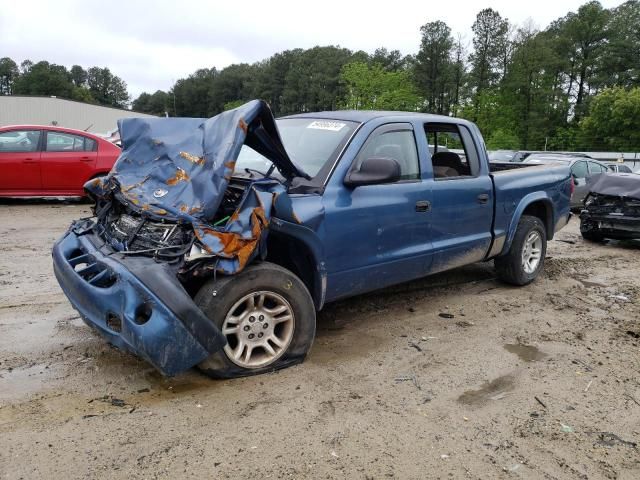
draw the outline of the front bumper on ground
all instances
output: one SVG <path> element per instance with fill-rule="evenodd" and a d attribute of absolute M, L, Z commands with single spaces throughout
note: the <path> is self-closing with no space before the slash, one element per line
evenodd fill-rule
<path fill-rule="evenodd" d="M 222 348 L 226 343 L 225 337 L 194 303 L 177 279 L 169 266 L 146 257 L 128 257 L 114 252 L 92 233 L 83 233 L 76 224 L 54 245 L 52 254 L 55 274 L 62 289 L 85 322 L 104 336 L 113 345 L 143 358 L 164 374 L 171 376 L 191 368 Z"/>

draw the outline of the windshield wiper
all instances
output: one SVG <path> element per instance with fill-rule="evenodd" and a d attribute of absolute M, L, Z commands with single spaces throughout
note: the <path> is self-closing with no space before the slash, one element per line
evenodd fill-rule
<path fill-rule="evenodd" d="M 275 164 L 272 164 L 266 173 L 259 170 L 247 167 L 244 168 L 245 172 L 249 174 L 251 174 L 254 172 L 259 174 L 266 178 L 273 178 L 271 175 L 273 172 L 275 168 Z"/>

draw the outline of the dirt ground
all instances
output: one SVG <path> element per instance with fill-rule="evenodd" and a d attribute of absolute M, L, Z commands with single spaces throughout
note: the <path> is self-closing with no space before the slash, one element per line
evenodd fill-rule
<path fill-rule="evenodd" d="M 230 381 L 213 381 L 195 371 L 167 380 L 144 363 L 111 347 L 84 325 L 61 292 L 51 270 L 50 247 L 72 219 L 88 215 L 86 203 L 0 203 L 0 479 L 300 478 L 401 479 L 450 478 L 640 479 L 640 243 L 619 242 L 597 245 L 583 242 L 574 219 L 548 246 L 545 274 L 529 287 L 513 288 L 495 281 L 491 261 L 331 305 L 320 314 L 317 339 L 307 360 L 301 365 L 272 374 Z"/>

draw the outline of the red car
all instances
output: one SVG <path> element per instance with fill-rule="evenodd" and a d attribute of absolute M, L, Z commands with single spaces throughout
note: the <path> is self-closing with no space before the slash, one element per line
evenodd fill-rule
<path fill-rule="evenodd" d="M 33 196 L 84 196 L 83 184 L 93 178 L 105 175 L 109 172 L 120 153 L 120 149 L 115 145 L 97 136 L 81 131 L 50 126 L 9 126 L 0 128 L 0 197 Z"/>

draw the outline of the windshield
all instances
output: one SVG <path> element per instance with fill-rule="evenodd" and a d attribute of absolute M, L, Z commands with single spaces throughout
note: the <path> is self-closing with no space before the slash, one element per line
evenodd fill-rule
<path fill-rule="evenodd" d="M 356 122 L 308 118 L 277 119 L 276 121 L 284 146 L 293 163 L 314 178 L 328 162 L 335 159 L 357 125 Z M 236 162 L 235 171 L 241 173 L 246 168 L 266 173 L 273 163 L 244 144 Z"/>

